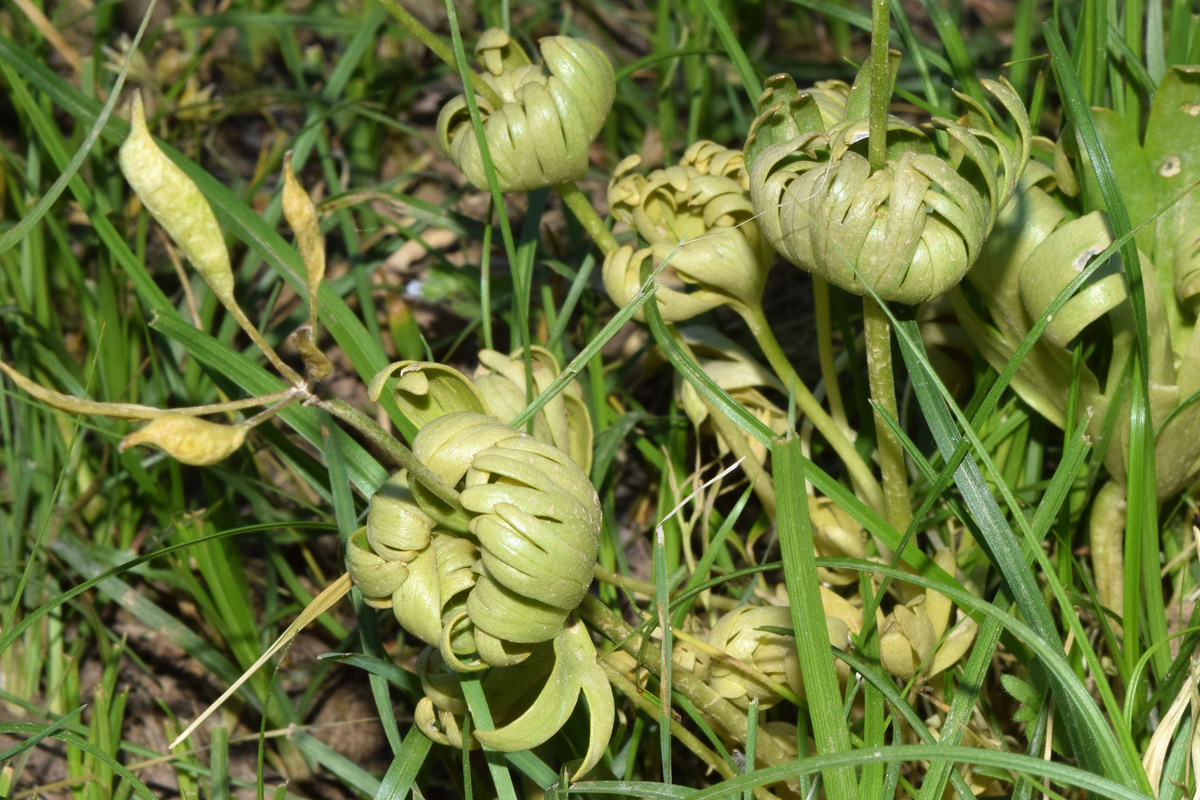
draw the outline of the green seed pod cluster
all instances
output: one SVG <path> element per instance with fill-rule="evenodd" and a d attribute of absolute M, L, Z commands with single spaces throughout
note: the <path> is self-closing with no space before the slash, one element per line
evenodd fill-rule
<path fill-rule="evenodd" d="M 676 648 L 676 658 L 684 664 L 688 658 L 699 665 L 698 675 L 723 697 L 743 708 L 757 698 L 761 710 L 777 704 L 786 696 L 793 701 L 804 693 L 790 610 L 786 593 L 780 586 L 778 605 L 740 607 L 725 614 L 716 621 L 705 639 L 713 652 L 693 657 L 686 649 Z M 849 648 L 852 634 L 858 635 L 862 626 L 862 610 L 823 585 L 820 589 L 827 636 L 831 646 Z M 844 681 L 848 674 L 847 668 L 839 667 L 839 678 Z"/>
<path fill-rule="evenodd" d="M 758 699 L 760 708 L 769 708 L 784 699 L 776 687 L 783 686 L 798 695 L 803 691 L 799 660 L 794 638 L 768 629 L 775 628 L 792 629 L 791 612 L 784 606 L 741 607 L 722 616 L 709 632 L 708 643 L 752 669 L 752 673 L 737 668 L 719 658 L 709 661 L 708 682 L 722 696 L 745 709 L 752 700 Z"/>
<path fill-rule="evenodd" d="M 585 473 L 562 452 L 483 414 L 456 412 L 439 417 L 422 428 L 414 442 L 413 453 L 449 486 L 461 487 L 460 499 L 468 517 L 443 513 L 438 498 L 404 473 L 397 474 L 372 500 L 366 527 L 352 537 L 348 557 L 351 575 L 369 603 L 392 608 L 402 625 L 442 651 L 443 659 L 457 669 L 511 665 L 525 659 L 532 645 L 557 637 L 590 585 L 598 544 L 600 513 L 597 495 Z"/>
<path fill-rule="evenodd" d="M 546 37 L 539 44 L 544 66 L 533 65 L 524 50 L 501 29 L 490 29 L 481 36 L 474 51 L 485 70 L 481 79 L 499 98 L 502 104 L 496 108 L 485 96 L 475 96 L 483 121 L 486 143 L 502 192 L 529 191 L 580 179 L 587 173 L 589 147 L 602 127 L 615 97 L 615 75 L 610 61 L 592 42 L 564 36 Z M 471 124 L 466 98 L 459 95 L 442 108 L 437 123 L 437 138 L 443 150 L 477 188 L 487 190 L 488 184 L 478 140 Z"/>
<path fill-rule="evenodd" d="M 494 731 L 475 731 L 476 741 L 500 750 L 522 750 L 544 742 L 564 724 L 582 690 L 592 717 L 592 741 L 580 775 L 595 765 L 607 744 L 614 715 L 612 696 L 587 631 L 571 615 L 590 587 L 598 548 L 601 515 L 598 497 L 582 466 L 561 450 L 478 411 L 452 410 L 426 420 L 413 442 L 413 453 L 442 483 L 457 490 L 461 509 L 453 509 L 406 470 L 394 475 L 371 499 L 366 526 L 352 535 L 346 551 L 349 574 L 369 605 L 392 609 L 401 626 L 430 645 L 422 659 L 426 697 L 417 709 L 417 722 L 434 740 L 461 744 L 459 721 L 465 710 L 458 673 L 487 671 L 481 682 L 498 725 Z M 425 398 L 443 409 L 454 401 L 481 402 L 483 393 L 457 372 L 427 368 L 408 373 L 427 378 Z M 493 365 L 506 367 L 497 353 Z"/>
<path fill-rule="evenodd" d="M 879 630 L 880 664 L 892 675 L 906 681 L 918 676 L 924 682 L 956 664 L 969 649 L 978 631 L 978 623 L 965 615 L 951 628 L 954 605 L 949 598 L 931 589 L 927 589 L 904 604 L 897 604 L 885 619 L 880 613 Z M 947 548 L 941 548 L 933 560 L 953 577 L 956 570 L 954 554 Z"/>
<path fill-rule="evenodd" d="M 866 61 L 852 89 L 833 82 L 802 91 L 788 75 L 769 78 L 745 147 L 753 205 L 767 239 L 787 260 L 854 294 L 865 295 L 869 285 L 883 300 L 914 304 L 939 296 L 958 283 L 975 260 L 1012 192 L 1029 157 L 1031 133 L 1025 108 L 1015 91 L 1005 81 L 982 83 L 1017 124 L 1017 140 L 1011 141 L 997 126 L 990 112 L 974 98 L 958 94 L 968 111 L 959 121 L 935 117 L 927 127 L 944 131 L 952 145 L 943 153 L 925 131 L 891 115 L 887 120 L 887 167 L 873 172 L 866 156 L 870 60 Z"/>
<path fill-rule="evenodd" d="M 703 140 L 690 147 L 677 165 L 651 171 L 647 176 L 635 171 L 641 159 L 633 155 L 620 162 L 609 184 L 608 199 L 613 217 L 634 229 L 645 247 L 624 246 L 608 254 L 603 269 L 604 284 L 612 300 L 620 306 L 630 301 L 644 281 L 643 268 L 667 261 L 656 297 L 666 322 L 681 321 L 721 305 L 760 307 L 766 277 L 775 255 L 759 228 L 748 190 L 748 178 L 741 153 Z M 695 288 L 684 292 L 685 284 Z"/>

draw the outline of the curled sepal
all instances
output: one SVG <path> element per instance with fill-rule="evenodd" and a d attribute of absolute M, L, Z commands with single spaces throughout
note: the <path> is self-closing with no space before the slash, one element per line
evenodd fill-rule
<path fill-rule="evenodd" d="M 748 188 L 748 176 L 742 151 L 732 149 L 708 140 L 699 140 L 690 146 L 680 158 L 680 167 L 693 167 L 703 174 L 726 177 L 732 179 L 744 188 Z"/>
<path fill-rule="evenodd" d="M 1101 212 L 1093 212 L 1059 227 L 1031 253 L 1029 264 L 1037 264 L 1036 268 L 1026 268 L 1021 271 L 1019 283 L 1022 300 L 1031 319 L 1036 320 L 1064 288 L 1089 265 L 1093 258 L 1107 248 L 1113 240 L 1105 217 Z M 1047 327 L 1044 336 L 1057 346 L 1065 348 L 1089 325 L 1120 305 L 1128 295 L 1124 275 L 1117 257 L 1113 256 L 1092 274 L 1091 279 L 1054 316 Z"/>
<path fill-rule="evenodd" d="M 601 129 L 615 98 L 615 75 L 609 60 L 592 42 L 561 36 L 543 38 L 539 44 L 544 66 L 534 66 L 521 48 L 503 31 L 491 28 L 480 38 L 475 53 L 487 70 L 481 77 L 503 103 L 497 109 L 483 96 L 476 96 L 488 149 L 501 192 L 534 190 L 576 180 L 587 174 L 589 146 Z M 465 97 L 457 96 L 442 109 L 437 122 L 437 138 L 442 148 L 478 189 L 488 189 L 487 177 Z"/>
<path fill-rule="evenodd" d="M 473 383 L 457 369 L 434 362 L 414 361 L 393 362 L 375 375 L 368 386 L 368 398 L 377 403 L 389 380 L 398 372 L 392 390 L 393 398 L 404 415 L 420 429 L 430 422 L 447 413 L 465 411 L 488 413 L 488 403 Z"/>
<path fill-rule="evenodd" d="M 869 285 L 883 300 L 914 304 L 936 297 L 956 285 L 974 262 L 1028 161 L 1032 135 L 1023 105 L 1007 83 L 985 82 L 986 87 L 1015 120 L 1019 134 L 1013 143 L 1001 134 L 984 107 L 964 98 L 969 112 L 960 120 L 934 119 L 931 126 L 943 129 L 952 147 L 940 155 L 934 142 L 920 130 L 896 117 L 887 117 L 887 161 L 884 168 L 873 172 L 864 153 L 868 128 L 867 118 L 854 116 L 854 103 L 848 103 L 844 120 L 823 130 L 811 125 L 791 139 L 764 147 L 751 162 L 750 192 L 768 241 L 789 261 L 852 293 L 864 295 Z"/>
<path fill-rule="evenodd" d="M 527 392 L 525 366 L 522 351 L 518 350 L 507 356 L 492 350 L 481 350 L 478 355 L 480 365 L 472 379 L 481 396 L 485 398 L 488 412 L 500 422 L 509 423 L 525 410 L 530 395 L 537 397 L 554 383 L 561 373 L 558 362 L 547 349 L 533 345 L 531 352 L 532 390 Z M 590 416 L 579 384 L 572 380 L 534 416 L 530 433 L 538 440 L 549 444 L 566 453 L 586 472 L 590 470 L 593 447 L 593 434 Z"/>
<path fill-rule="evenodd" d="M 607 294 L 617 306 L 625 306 L 634 299 L 647 276 L 642 273 L 656 269 L 661 263 L 661 259 L 652 259 L 653 252 L 651 248 L 636 249 L 628 245 L 624 245 L 606 255 L 602 270 L 602 277 Z M 726 303 L 728 298 L 716 292 L 700 289 L 690 292 L 682 291 L 684 285 L 668 262 L 656 280 L 658 287 L 655 298 L 659 305 L 659 310 L 665 322 L 672 323 L 689 319 Z M 640 321 L 646 321 L 643 313 L 640 309 L 635 316 Z"/>
<path fill-rule="evenodd" d="M 126 436 L 119 445 L 120 452 L 134 445 L 149 445 L 164 451 L 175 460 L 194 466 L 207 466 L 225 459 L 243 444 L 248 428 L 243 425 L 225 425 L 182 414 L 168 412 L 154 419 L 145 427 Z"/>
<path fill-rule="evenodd" d="M 234 298 L 234 280 L 228 252 L 222 233 L 210 205 L 191 179 L 161 151 L 147 128 L 141 94 L 134 94 L 129 134 L 119 150 L 119 165 L 127 180 L 151 215 L 159 222 L 192 263 L 224 305 L 236 305 Z"/>
<path fill-rule="evenodd" d="M 576 704 L 581 690 L 588 703 L 590 718 L 589 746 L 584 760 L 571 779 L 578 779 L 598 764 L 609 742 L 615 716 L 615 707 L 610 687 L 602 669 L 598 665 L 596 651 L 589 634 L 580 621 L 576 620 L 554 639 L 554 665 L 540 693 L 524 712 L 506 724 L 491 731 L 476 730 L 475 736 L 483 744 L 494 749 L 509 752 L 531 748 L 546 741 L 565 724 Z"/>
<path fill-rule="evenodd" d="M 368 541 L 365 528 L 360 528 L 348 539 L 346 547 L 346 563 L 352 581 L 362 594 L 366 604 L 376 608 L 391 608 L 393 604 L 393 595 L 409 577 L 408 562 L 386 559 L 375 552 Z"/>
<path fill-rule="evenodd" d="M 819 81 L 815 86 L 801 90 L 790 76 L 782 73 L 768 77 L 756 105 L 757 114 L 750 127 L 744 149 L 745 163 L 750 166 L 766 147 L 789 141 L 801 135 L 824 131 L 844 119 L 851 86 L 842 81 Z"/>

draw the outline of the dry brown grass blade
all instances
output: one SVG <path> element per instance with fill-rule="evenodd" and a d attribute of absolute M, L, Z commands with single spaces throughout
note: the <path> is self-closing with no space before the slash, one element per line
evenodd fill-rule
<path fill-rule="evenodd" d="M 260 658 L 250 667 L 212 704 L 203 712 L 170 744 L 169 749 L 173 749 L 185 740 L 243 684 L 269 659 L 293 640 L 298 633 L 348 593 L 352 585 L 348 573 L 344 573 L 310 602 L 296 619 Z"/>

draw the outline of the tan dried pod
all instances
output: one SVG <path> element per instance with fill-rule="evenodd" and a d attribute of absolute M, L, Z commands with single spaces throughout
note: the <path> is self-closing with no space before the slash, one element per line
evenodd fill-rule
<path fill-rule="evenodd" d="M 119 151 L 118 161 L 124 175 L 147 209 L 182 250 L 224 305 L 235 305 L 233 273 L 223 235 L 209 203 L 191 179 L 161 151 L 147 128 L 141 95 L 134 94 L 129 134 Z"/>
<path fill-rule="evenodd" d="M 907 681 L 917 677 L 923 682 L 956 664 L 970 647 L 978 630 L 978 623 L 964 615 L 947 635 L 953 612 L 953 604 L 948 597 L 932 589 L 927 589 L 905 604 L 897 605 L 887 617 L 880 620 L 880 661 L 885 670 L 895 676 Z M 933 560 L 945 571 L 952 575 L 956 572 L 954 554 L 947 548 L 941 548 Z"/>
<path fill-rule="evenodd" d="M 326 270 L 326 255 L 320 232 L 316 209 L 311 199 L 294 175 L 291 165 L 291 151 L 284 156 L 282 206 L 285 217 L 296 236 L 297 246 L 306 269 L 309 311 L 309 323 L 297 330 L 295 337 L 296 346 L 306 366 L 306 374 L 310 380 L 321 380 L 332 374 L 332 363 L 317 345 L 318 331 L 318 294 Z"/>
<path fill-rule="evenodd" d="M 748 673 L 716 657 L 709 664 L 709 684 L 721 695 L 744 709 L 752 699 L 757 699 L 762 709 L 775 705 L 784 698 L 763 677 L 774 683 L 790 688 L 796 694 L 803 693 L 799 660 L 794 637 L 763 629 L 778 628 L 792 630 L 791 612 L 788 608 L 780 606 L 741 607 L 722 616 L 709 633 L 708 640 L 711 645 L 752 669 L 755 673 Z"/>
<path fill-rule="evenodd" d="M 197 466 L 207 466 L 225 459 L 243 444 L 248 429 L 242 425 L 224 425 L 203 420 L 193 416 L 169 412 L 152 420 L 147 426 L 125 437 L 118 448 L 121 452 L 134 445 L 147 445 L 156 447 L 182 463 Z"/>

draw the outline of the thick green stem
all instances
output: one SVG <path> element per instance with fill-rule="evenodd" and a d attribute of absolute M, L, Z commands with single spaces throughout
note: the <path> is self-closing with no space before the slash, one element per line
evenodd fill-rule
<path fill-rule="evenodd" d="M 880 409 L 895 419 L 899 419 L 892 364 L 891 323 L 882 306 L 869 296 L 863 296 L 864 330 L 871 397 L 876 405 L 875 418 L 878 449 L 882 470 L 886 511 L 889 522 L 899 531 L 906 531 L 912 518 L 903 448 L 898 439 L 885 422 Z"/>
<path fill-rule="evenodd" d="M 779 344 L 760 306 L 754 307 L 745 306 L 739 309 L 773 369 L 786 388 L 790 390 L 794 387 L 797 408 L 811 420 L 814 426 L 826 439 L 844 463 L 851 480 L 866 503 L 877 511 L 884 511 L 883 492 L 871 469 L 858 452 L 850 440 L 818 402 L 795 372 Z"/>
<path fill-rule="evenodd" d="M 459 71 L 458 62 L 451 47 L 443 41 L 394 0 L 379 0 L 380 4 L 406 29 L 440 59 L 455 71 Z M 504 103 L 493 89 L 489 86 L 474 71 L 469 71 L 472 86 L 476 92 L 485 98 L 495 108 L 499 108 Z"/>
<path fill-rule="evenodd" d="M 829 283 L 818 275 L 812 274 L 819 363 L 831 415 L 835 423 L 847 436 L 851 435 L 834 363 Z"/>
<path fill-rule="evenodd" d="M 618 248 L 618 243 L 594 208 L 585 194 L 572 181 L 554 186 L 557 193 L 576 218 L 584 227 L 602 252 L 607 256 Z"/>
<path fill-rule="evenodd" d="M 397 465 L 408 470 L 409 474 L 454 511 L 463 511 L 458 493 L 444 482 L 407 448 L 371 418 L 339 399 L 333 398 L 322 398 L 314 404 L 351 426 L 379 448 Z"/>

